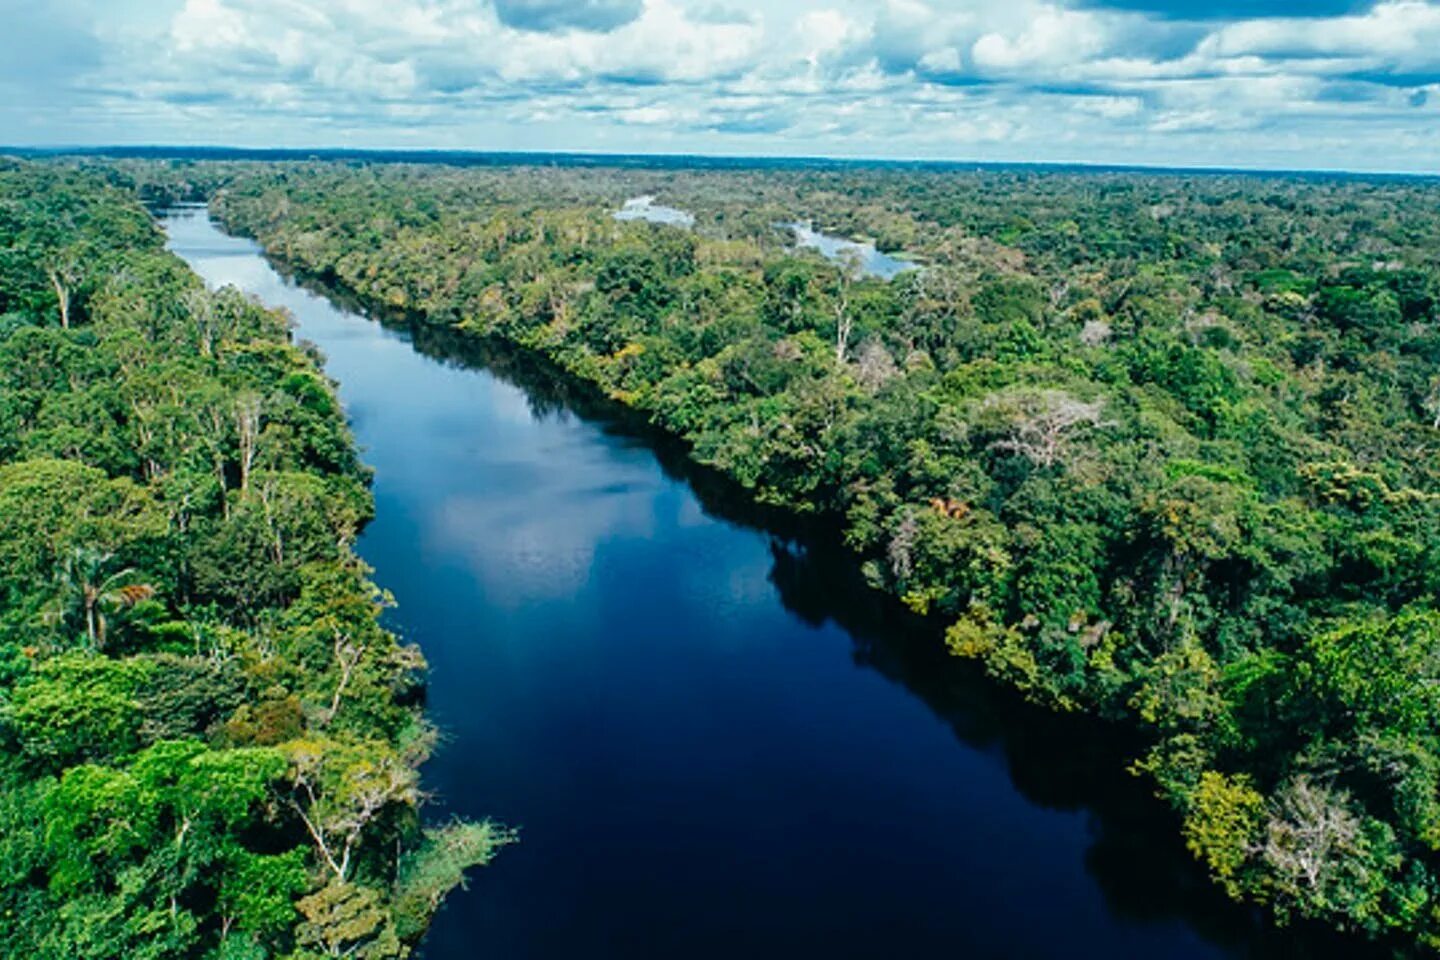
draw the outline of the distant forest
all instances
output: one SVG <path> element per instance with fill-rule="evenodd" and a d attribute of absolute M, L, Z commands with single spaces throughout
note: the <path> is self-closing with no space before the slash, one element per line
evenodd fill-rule
<path fill-rule="evenodd" d="M 956 173 L 982 172 L 1049 173 L 1117 173 L 1193 175 L 1238 175 L 1320 181 L 1343 180 L 1374 182 L 1395 181 L 1438 182 L 1440 175 L 1355 173 L 1339 170 L 1294 170 L 1197 168 L 1068 163 L 1033 163 L 923 159 L 850 158 L 817 156 L 632 153 L 434 149 L 302 148 L 269 148 L 139 145 L 135 146 L 55 147 L 0 147 L 5 152 L 32 159 L 147 160 L 169 162 L 339 162 L 355 164 L 405 164 L 459 167 L 586 167 L 602 169 L 764 171 L 768 170 L 895 171 Z M 207 174 L 199 180 L 213 180 Z"/>

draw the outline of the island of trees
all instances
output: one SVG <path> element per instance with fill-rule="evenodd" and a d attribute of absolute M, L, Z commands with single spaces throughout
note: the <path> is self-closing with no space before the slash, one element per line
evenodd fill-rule
<path fill-rule="evenodd" d="M 409 955 L 446 892 L 513 837 L 488 822 L 423 827 L 418 767 L 436 740 L 419 707 L 424 661 L 376 621 L 387 599 L 369 580 L 351 545 L 372 511 L 368 479 L 319 358 L 291 344 L 286 318 L 230 291 L 211 292 L 164 248 L 161 235 L 134 194 L 66 168 L 0 161 L 0 956 L 43 958 L 397 958 Z"/>

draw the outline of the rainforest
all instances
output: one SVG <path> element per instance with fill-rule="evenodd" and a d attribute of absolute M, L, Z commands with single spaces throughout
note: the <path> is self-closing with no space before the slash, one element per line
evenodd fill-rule
<path fill-rule="evenodd" d="M 1323 927 L 1406 951 L 1440 948 L 1440 184 L 1424 179 L 862 165 L 483 164 L 61 158 L 0 168 L 0 947 L 18 956 L 406 956 L 450 890 L 517 836 L 497 821 L 423 816 L 421 767 L 438 743 L 425 711 L 425 657 L 380 622 L 389 602 L 354 549 L 374 511 L 371 478 L 317 350 L 292 337 L 286 318 L 232 288 L 209 289 L 170 252 L 147 210 L 200 201 L 228 234 L 253 239 L 277 267 L 414 333 L 535 359 L 681 444 L 683 457 L 774 515 L 833 530 L 848 551 L 829 585 L 895 601 L 880 631 L 908 629 L 1069 725 L 1124 730 L 1125 749 L 1102 764 L 1145 785 L 1169 832 L 1223 897 L 1261 909 L 1271 925 Z M 531 833 L 485 877 L 503 888 L 506 858 L 524 856 Z"/>
<path fill-rule="evenodd" d="M 0 953 L 14 957 L 132 957 L 403 956 L 422 933 L 445 893 L 513 836 L 487 821 L 421 826 L 418 767 L 436 740 L 419 707 L 425 660 L 376 621 L 386 601 L 351 548 L 372 510 L 368 480 L 335 397 L 314 356 L 290 344 L 286 319 L 231 290 L 212 293 L 171 253 L 139 200 L 87 174 L 7 161 L 0 168 L 0 743 Z"/>

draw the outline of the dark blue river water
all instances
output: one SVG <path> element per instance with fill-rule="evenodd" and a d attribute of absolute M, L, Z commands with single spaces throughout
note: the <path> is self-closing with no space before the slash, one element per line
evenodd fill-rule
<path fill-rule="evenodd" d="M 250 242 L 225 236 L 194 208 L 165 217 L 172 248 L 212 284 L 232 284 L 294 314 L 297 336 L 321 347 L 375 478 L 377 513 L 359 549 L 398 602 L 389 624 L 422 647 L 432 667 L 429 707 L 447 740 L 424 774 L 438 797 L 430 816 L 494 817 L 521 828 L 523 838 L 448 903 L 424 950 L 430 959 L 559 958 L 1173 958 L 1358 956 L 1354 946 L 1270 931 L 1218 897 L 1187 859 L 1168 816 L 1124 770 L 1112 732 L 1026 708 L 941 652 L 936 636 L 860 586 L 843 552 L 762 527 L 727 491 L 627 425 L 622 416 L 531 363 L 446 340 L 440 333 L 386 328 L 280 276 Z"/>

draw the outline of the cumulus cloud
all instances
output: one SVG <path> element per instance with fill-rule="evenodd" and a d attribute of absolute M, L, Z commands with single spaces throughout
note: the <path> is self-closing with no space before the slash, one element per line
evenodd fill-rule
<path fill-rule="evenodd" d="M 1020 29 L 1013 33 L 998 31 L 986 33 L 976 40 L 971 51 L 973 62 L 982 69 L 1003 71 L 1016 69 L 1053 67 L 1065 63 L 1083 62 L 1104 51 L 1108 43 L 1107 31 L 1100 18 L 1092 14 L 1050 6 L 1036 9 Z"/>
<path fill-rule="evenodd" d="M 169 0 L 59 0 L 47 6 L 0 0 L 14 10 L 0 39 L 0 123 L 11 142 L 149 141 L 266 144 L 817 153 L 989 159 L 1352 166 L 1372 164 L 1358 130 L 1389 143 L 1385 164 L 1433 170 L 1440 162 L 1440 0 L 1243 0 L 833 0 Z"/>
<path fill-rule="evenodd" d="M 1091 0 L 1078 5 L 1135 11 L 1166 19 L 1203 20 L 1227 20 L 1262 17 L 1340 16 L 1365 6 L 1365 0 L 1236 0 Z"/>
<path fill-rule="evenodd" d="M 601 80 L 646 83 L 697 81 L 733 72 L 749 63 L 761 31 L 753 23 L 691 19 L 680 5 L 663 0 L 564 4 L 548 0 L 480 6 L 469 0 L 347 0 L 339 11 L 334 3 L 316 0 L 187 0 L 171 26 L 173 65 L 177 74 L 203 75 L 202 62 L 210 63 L 209 76 L 217 85 L 251 77 L 258 70 L 305 91 L 351 97 L 358 93 L 390 99 L 450 94 L 494 84 L 533 84 L 562 83 L 578 85 Z"/>
<path fill-rule="evenodd" d="M 1319 56 L 1383 62 L 1402 68 L 1440 66 L 1440 5 L 1416 0 L 1395 0 L 1381 3 L 1365 13 L 1329 18 L 1310 17 L 1299 19 L 1255 19 L 1226 25 L 1207 38 L 1200 50 L 1225 58 L 1246 55 L 1286 59 Z"/>

